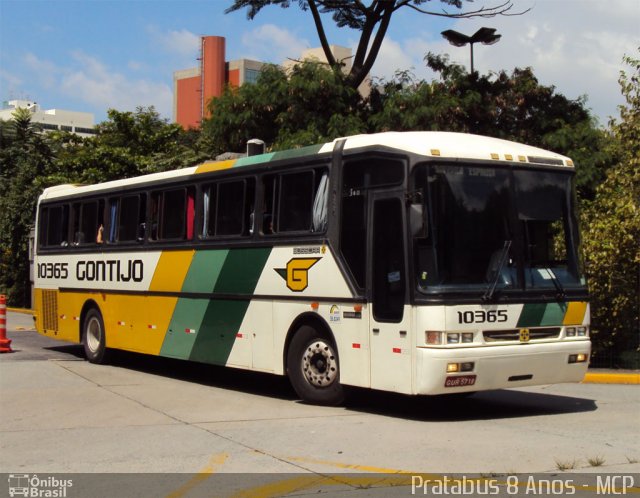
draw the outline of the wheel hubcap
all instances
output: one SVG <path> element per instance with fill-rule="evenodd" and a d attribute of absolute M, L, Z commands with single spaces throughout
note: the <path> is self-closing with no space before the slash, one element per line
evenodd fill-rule
<path fill-rule="evenodd" d="M 329 386 L 336 381 L 338 374 L 338 365 L 335 353 L 330 344 L 321 339 L 310 344 L 307 348 L 301 362 L 302 369 L 306 379 L 311 385 L 318 387 L 325 387 Z"/>
<path fill-rule="evenodd" d="M 97 318 L 91 318 L 88 324 L 86 333 L 87 339 L 87 344 L 89 348 L 92 352 L 96 352 L 99 347 L 101 339 L 101 329 L 100 324 Z"/>

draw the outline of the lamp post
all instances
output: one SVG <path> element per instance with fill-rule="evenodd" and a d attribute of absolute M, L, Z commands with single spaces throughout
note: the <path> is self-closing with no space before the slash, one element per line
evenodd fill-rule
<path fill-rule="evenodd" d="M 459 47 L 465 46 L 466 44 L 470 44 L 471 68 L 471 75 L 474 71 L 473 44 L 479 42 L 486 45 L 490 45 L 494 44 L 500 40 L 501 36 L 502 35 L 496 34 L 496 29 L 492 28 L 482 27 L 476 33 L 471 36 L 465 35 L 454 30 L 446 30 L 441 33 L 446 40 L 453 45 Z"/>

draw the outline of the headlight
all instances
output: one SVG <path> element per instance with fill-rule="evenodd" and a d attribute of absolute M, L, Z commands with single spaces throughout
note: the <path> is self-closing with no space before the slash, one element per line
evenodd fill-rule
<path fill-rule="evenodd" d="M 576 335 L 576 328 L 574 327 L 567 327 L 565 332 L 567 337 L 575 337 Z"/>
<path fill-rule="evenodd" d="M 447 344 L 456 344 L 460 342 L 460 334 L 458 333 L 448 333 L 447 336 Z"/>
<path fill-rule="evenodd" d="M 425 340 L 426 344 L 433 345 L 438 345 L 442 344 L 442 337 L 443 333 L 439 331 L 425 331 Z"/>

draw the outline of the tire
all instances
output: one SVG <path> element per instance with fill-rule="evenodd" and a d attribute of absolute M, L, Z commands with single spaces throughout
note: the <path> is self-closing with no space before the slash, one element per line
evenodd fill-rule
<path fill-rule="evenodd" d="M 83 322 L 82 337 L 82 342 L 86 358 L 90 363 L 103 364 L 107 362 L 109 352 L 106 347 L 106 335 L 103 318 L 99 310 L 95 308 L 91 308 L 87 313 Z"/>
<path fill-rule="evenodd" d="M 326 335 L 319 332 L 312 326 L 304 325 L 296 331 L 290 345 L 287 356 L 287 370 L 290 381 L 293 387 L 302 400 L 311 404 L 334 406 L 343 403 L 345 396 L 344 388 L 340 383 L 339 361 L 336 347 L 333 341 Z"/>

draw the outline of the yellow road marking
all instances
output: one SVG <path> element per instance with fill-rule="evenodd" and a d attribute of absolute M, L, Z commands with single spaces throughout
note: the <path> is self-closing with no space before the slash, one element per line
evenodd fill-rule
<path fill-rule="evenodd" d="M 351 464 L 339 462 L 315 459 L 302 457 L 288 457 L 287 460 L 293 461 L 319 464 L 357 471 L 366 472 L 386 474 L 420 474 L 420 472 L 415 472 L 404 470 L 395 469 L 361 465 L 355 464 Z"/>
<path fill-rule="evenodd" d="M 284 460 L 306 463 L 312 463 L 335 467 L 347 470 L 378 474 L 377 476 L 366 475 L 358 476 L 351 474 L 324 476 L 316 474 L 291 478 L 247 489 L 235 494 L 232 498 L 272 498 L 282 496 L 315 487 L 322 488 L 328 486 L 348 486 L 352 488 L 363 488 L 405 486 L 411 485 L 411 479 L 418 476 L 425 480 L 429 479 L 433 480 L 442 479 L 440 475 L 408 471 L 404 470 L 331 461 L 300 457 L 289 457 Z"/>
<path fill-rule="evenodd" d="M 212 474 L 216 471 L 216 467 L 223 465 L 228 457 L 227 453 L 222 453 L 220 454 L 216 454 L 211 457 L 207 465 L 204 467 L 194 476 L 190 480 L 177 490 L 167 496 L 167 498 L 179 498 L 187 494 L 192 489 L 201 483 L 210 478 Z"/>

